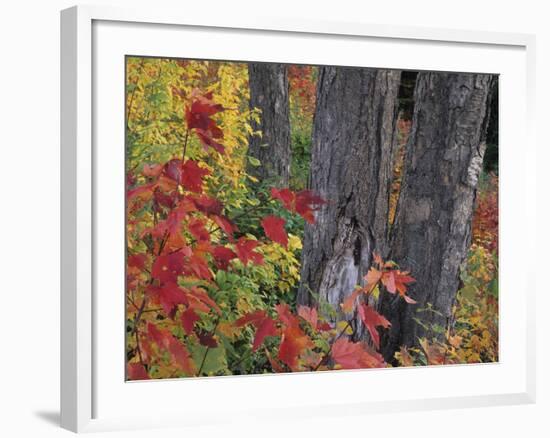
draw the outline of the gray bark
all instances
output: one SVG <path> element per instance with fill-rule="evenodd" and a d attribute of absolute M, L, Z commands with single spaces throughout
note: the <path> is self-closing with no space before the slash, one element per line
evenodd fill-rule
<path fill-rule="evenodd" d="M 471 223 L 478 179 L 482 168 L 492 75 L 479 74 L 419 73 L 415 92 L 415 106 L 410 136 L 407 145 L 404 174 L 394 223 L 391 233 L 390 258 L 409 271 L 416 281 L 409 289 L 409 294 L 418 304 L 407 304 L 401 297 L 384 294 L 379 308 L 393 326 L 382 336 L 382 350 L 386 360 L 391 360 L 395 351 L 402 345 L 411 346 L 417 343 L 418 337 L 426 336 L 426 330 L 413 319 L 420 318 L 428 327 L 436 325 L 445 328 L 449 325 L 453 306 L 459 286 L 460 268 L 464 261 L 471 241 Z M 425 309 L 430 302 L 434 311 L 417 313 L 417 309 Z"/>
<path fill-rule="evenodd" d="M 249 143 L 249 155 L 261 161 L 261 167 L 249 166 L 248 172 L 261 180 L 268 180 L 274 185 L 282 187 L 288 186 L 290 171 L 290 162 L 291 152 L 290 143 L 289 96 L 289 86 L 286 66 L 282 64 L 248 63 L 250 94 L 250 107 L 261 109 L 261 123 L 252 122 L 252 129 L 262 131 L 262 137 L 251 136 Z"/>
<path fill-rule="evenodd" d="M 360 284 L 370 265 L 373 251 L 385 253 L 388 227 L 388 212 L 389 190 L 391 181 L 393 148 L 396 142 L 397 99 L 400 77 L 399 71 L 333 67 L 321 67 L 319 74 L 316 110 L 314 120 L 310 177 L 310 188 L 329 202 L 316 213 L 316 224 L 306 225 L 302 255 L 301 282 L 297 299 L 300 304 L 315 305 L 317 299 L 329 303 L 337 312 L 337 319 L 342 319 L 340 312 L 340 303 Z"/>

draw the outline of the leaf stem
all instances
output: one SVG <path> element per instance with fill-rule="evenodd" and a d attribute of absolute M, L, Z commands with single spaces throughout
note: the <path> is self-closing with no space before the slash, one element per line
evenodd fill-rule
<path fill-rule="evenodd" d="M 205 353 L 201 362 L 201 364 L 197 373 L 197 376 L 200 376 L 201 373 L 205 364 L 206 359 L 208 354 L 210 350 L 210 347 L 208 346 L 207 345 Z M 218 317 L 215 324 L 214 328 L 211 331 L 209 335 L 212 336 L 215 334 L 217 328 L 220 321 L 220 318 Z"/>
<path fill-rule="evenodd" d="M 327 361 L 329 356 L 330 356 L 334 343 L 342 337 L 348 328 L 349 327 L 351 327 L 351 320 L 348 320 L 346 325 L 342 330 L 336 337 L 329 347 L 329 351 L 324 355 L 316 366 L 313 370 L 313 371 L 317 371 L 320 366 Z"/>
<path fill-rule="evenodd" d="M 182 155 L 182 165 L 184 164 L 185 160 L 186 153 L 188 141 L 189 133 L 189 128 L 187 128 L 184 141 L 184 145 Z"/>

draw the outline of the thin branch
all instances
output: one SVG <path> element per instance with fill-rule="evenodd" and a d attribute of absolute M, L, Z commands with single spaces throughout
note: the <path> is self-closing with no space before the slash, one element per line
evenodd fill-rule
<path fill-rule="evenodd" d="M 201 364 L 197 373 L 197 376 L 200 376 L 201 373 L 203 368 L 208 354 L 210 350 L 210 347 L 208 346 L 207 345 L 205 353 L 202 360 Z M 209 334 L 211 336 L 213 336 L 215 333 L 217 328 L 220 321 L 220 319 L 218 316 L 216 323 L 214 327 Z"/>
<path fill-rule="evenodd" d="M 348 320 L 346 325 L 343 329 L 336 337 L 330 346 L 329 350 L 321 359 L 317 365 L 313 370 L 313 371 L 317 371 L 320 366 L 327 361 L 331 354 L 334 343 L 340 339 L 351 325 L 351 320 Z"/>

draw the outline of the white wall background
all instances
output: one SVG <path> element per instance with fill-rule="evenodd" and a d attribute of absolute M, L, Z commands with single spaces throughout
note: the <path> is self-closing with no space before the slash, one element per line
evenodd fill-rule
<path fill-rule="evenodd" d="M 57 0 L 28 0 L 3 4 L 0 29 L 0 148 L 0 276 L 0 435 L 7 437 L 31 437 L 70 436 L 57 426 L 59 415 L 59 155 L 59 10 L 73 5 L 73 1 Z M 550 73 L 550 29 L 544 1 L 526 0 L 506 3 L 498 0 L 455 0 L 446 3 L 440 0 L 315 1 L 277 0 L 247 2 L 243 0 L 178 0 L 95 1 L 112 5 L 191 8 L 201 10 L 206 14 L 213 10 L 222 11 L 228 18 L 260 8 L 258 13 L 316 19 L 354 21 L 516 32 L 537 33 L 537 99 L 538 141 L 538 254 L 527 254 L 525 259 L 540 266 L 538 285 L 538 400 L 536 405 L 477 409 L 378 415 L 363 417 L 312 419 L 263 427 L 257 424 L 236 424 L 221 429 L 207 426 L 199 429 L 109 433 L 108 437 L 181 435 L 190 436 L 301 436 L 316 437 L 373 436 L 440 437 L 489 436 L 547 436 L 550 429 L 547 419 L 550 408 L 548 307 L 550 302 L 543 278 L 550 264 L 545 249 L 549 244 L 546 220 L 548 179 L 543 177 L 550 166 L 547 136 L 547 109 L 550 104 L 548 81 Z M 517 144 L 519 154 L 523 145 Z"/>

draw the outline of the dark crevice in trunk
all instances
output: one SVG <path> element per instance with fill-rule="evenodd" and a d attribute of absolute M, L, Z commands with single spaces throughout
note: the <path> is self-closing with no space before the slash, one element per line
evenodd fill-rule
<path fill-rule="evenodd" d="M 391 165 L 396 136 L 397 100 L 400 72 L 387 70 L 322 67 L 319 73 L 316 110 L 314 120 L 310 174 L 310 187 L 329 202 L 316 215 L 316 225 L 306 225 L 302 255 L 302 269 L 298 300 L 298 304 L 317 305 L 316 300 L 311 297 L 310 290 L 335 310 L 337 321 L 344 318 L 340 311 L 340 303 L 360 284 L 370 265 L 373 251 L 384 252 L 387 246 L 388 215 L 388 195 L 392 172 Z M 356 322 L 356 332 L 362 332 L 361 324 Z"/>

